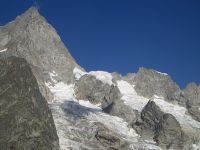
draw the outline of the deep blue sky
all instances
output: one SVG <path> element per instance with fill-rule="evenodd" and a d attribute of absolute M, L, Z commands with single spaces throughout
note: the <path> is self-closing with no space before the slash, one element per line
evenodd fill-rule
<path fill-rule="evenodd" d="M 130 72 L 135 72 L 142 66 L 155 69 L 170 74 L 175 81 L 183 88 L 189 82 L 193 81 L 200 83 L 200 0 L 111 0 L 37 0 L 37 4 L 40 12 L 56 29 L 71 53 L 78 63 L 87 70 L 105 70 L 111 72 L 117 71 L 122 74 Z M 0 11 L 0 26 L 10 21 L 30 7 L 35 2 L 31 0 L 1 0 Z"/>

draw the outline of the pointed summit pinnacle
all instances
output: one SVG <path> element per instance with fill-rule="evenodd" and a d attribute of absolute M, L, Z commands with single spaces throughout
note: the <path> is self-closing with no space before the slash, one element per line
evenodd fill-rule
<path fill-rule="evenodd" d="M 27 20 L 25 21 L 38 17 L 42 16 L 39 14 L 41 13 L 39 13 L 37 8 L 33 6 L 31 7 L 27 10 L 21 15 L 17 17 L 17 20 L 22 20 L 20 19 L 25 20 Z"/>
<path fill-rule="evenodd" d="M 24 16 L 28 16 L 32 18 L 39 16 L 40 16 L 40 15 L 37 8 L 33 6 L 29 8 L 23 15 Z"/>

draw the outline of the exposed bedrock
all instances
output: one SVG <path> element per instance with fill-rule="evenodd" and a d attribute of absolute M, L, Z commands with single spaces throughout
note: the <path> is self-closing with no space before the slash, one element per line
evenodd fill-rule
<path fill-rule="evenodd" d="M 199 131 L 200 130 L 196 129 L 189 128 L 184 125 L 181 126 L 180 124 L 175 117 L 171 114 L 165 113 L 158 107 L 154 101 L 149 101 L 143 109 L 141 113 L 141 115 L 133 126 L 134 129 L 145 139 L 153 139 L 158 145 L 164 149 L 181 149 L 179 150 L 186 149 L 190 149 L 192 144 L 197 143 L 199 143 L 200 139 L 199 135 Z"/>
<path fill-rule="evenodd" d="M 75 81 L 74 80 L 73 70 L 75 66 L 76 67 L 80 68 L 75 61 L 61 40 L 55 29 L 51 25 L 47 23 L 46 19 L 40 15 L 38 11 L 35 7 L 32 7 L 23 14 L 19 16 L 13 21 L 9 23 L 4 26 L 0 27 L 0 50 L 7 49 L 7 51 L 0 54 L 0 58 L 3 58 L 11 56 L 15 56 L 26 59 L 30 65 L 39 85 L 40 90 L 43 95 L 47 100 L 52 101 L 53 97 L 51 93 L 45 85 L 45 82 L 52 82 L 50 79 L 49 73 L 55 71 L 63 82 L 68 83 Z"/>
<path fill-rule="evenodd" d="M 96 104 L 100 104 L 103 111 L 112 115 L 122 118 L 130 124 L 132 124 L 136 120 L 138 113 L 137 111 L 132 110 L 129 106 L 125 105 L 123 101 L 121 99 L 121 94 L 117 86 L 104 83 L 93 76 L 91 75 L 84 75 L 76 82 L 75 87 L 75 94 L 77 99 L 85 100 L 89 100 L 91 103 Z"/>
<path fill-rule="evenodd" d="M 198 121 L 200 121 L 200 86 L 199 86 L 194 83 L 190 83 L 184 90 L 184 95 L 187 101 L 186 100 L 186 104 L 188 111 L 192 117 Z"/>
<path fill-rule="evenodd" d="M 160 73 L 152 69 L 140 68 L 136 75 L 135 80 L 135 89 L 137 92 L 139 94 L 143 96 L 148 98 L 152 98 L 155 95 L 161 96 L 165 98 L 165 100 L 173 102 L 178 101 L 176 102 L 183 103 L 184 105 L 185 101 L 186 100 L 182 99 L 182 92 L 178 85 L 173 81 L 169 75 Z"/>
<path fill-rule="evenodd" d="M 30 149 L 45 150 L 59 150 L 59 145 L 58 138 L 55 127 L 51 112 L 48 107 L 47 102 L 40 92 L 36 79 L 33 74 L 30 66 L 24 59 L 15 57 L 10 57 L 5 60 L 0 60 L 0 116 L 0 149 L 5 150 L 26 150 Z"/>

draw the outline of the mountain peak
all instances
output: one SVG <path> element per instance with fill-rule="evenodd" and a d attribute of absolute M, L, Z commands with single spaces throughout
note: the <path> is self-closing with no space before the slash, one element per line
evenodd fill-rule
<path fill-rule="evenodd" d="M 25 12 L 18 16 L 17 15 L 16 22 L 20 23 L 18 22 L 20 22 L 21 25 L 23 21 L 25 24 L 29 23 L 29 21 L 34 19 L 37 18 L 43 18 L 44 19 L 40 14 L 37 8 L 33 6 L 31 7 L 25 11 Z"/>
<path fill-rule="evenodd" d="M 32 18 L 39 16 L 40 16 L 40 13 L 39 13 L 37 8 L 33 6 L 31 7 L 26 11 L 25 12 L 22 16 L 28 16 Z"/>
<path fill-rule="evenodd" d="M 74 78 L 73 69 L 76 67 L 80 68 L 68 50 L 65 46 L 60 37 L 56 31 L 48 22 L 43 16 L 41 16 L 36 7 L 30 7 L 27 11 L 17 17 L 14 21 L 2 27 L 0 31 L 0 50 L 8 49 L 4 56 L 0 54 L 0 58 L 3 57 L 15 56 L 26 59 L 27 62 L 32 66 L 33 72 L 37 79 L 39 83 L 41 89 L 45 87 L 45 83 L 49 81 L 50 83 L 50 73 L 55 72 L 58 76 L 58 78 L 64 82 L 73 82 Z M 45 91 L 48 89 L 43 89 L 44 93 L 41 93 L 46 97 L 52 97 L 48 94 L 46 95 Z"/>

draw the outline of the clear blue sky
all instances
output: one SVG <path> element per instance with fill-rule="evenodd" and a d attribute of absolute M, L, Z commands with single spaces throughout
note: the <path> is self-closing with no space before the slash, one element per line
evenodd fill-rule
<path fill-rule="evenodd" d="M 200 83 L 200 0 L 111 0 L 37 0 L 37 4 L 40 8 L 39 11 L 56 29 L 73 56 L 81 66 L 88 70 L 105 70 L 111 72 L 116 71 L 122 74 L 130 72 L 135 72 L 142 66 L 155 69 L 170 74 L 174 80 L 182 87 L 192 81 Z M 1 0 L 0 11 L 0 25 L 12 20 L 31 6 L 35 2 L 31 0 Z"/>

